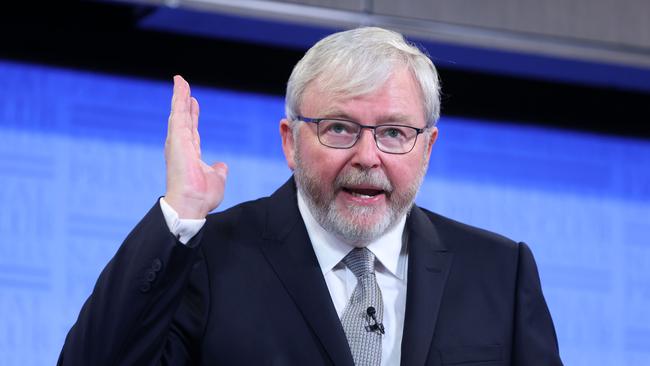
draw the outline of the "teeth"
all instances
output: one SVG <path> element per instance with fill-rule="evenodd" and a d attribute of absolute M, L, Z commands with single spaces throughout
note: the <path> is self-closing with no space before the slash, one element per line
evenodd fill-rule
<path fill-rule="evenodd" d="M 356 197 L 365 198 L 370 198 L 373 196 L 361 194 L 360 193 L 352 192 L 352 195 Z"/>

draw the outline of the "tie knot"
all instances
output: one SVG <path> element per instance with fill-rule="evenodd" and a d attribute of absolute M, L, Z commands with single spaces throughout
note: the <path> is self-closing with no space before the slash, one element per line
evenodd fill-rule
<path fill-rule="evenodd" d="M 357 278 L 359 278 L 370 273 L 374 273 L 374 266 L 375 256 L 371 251 L 364 247 L 365 248 L 355 248 L 348 254 L 344 257 L 343 261 L 346 266 L 354 273 Z"/>

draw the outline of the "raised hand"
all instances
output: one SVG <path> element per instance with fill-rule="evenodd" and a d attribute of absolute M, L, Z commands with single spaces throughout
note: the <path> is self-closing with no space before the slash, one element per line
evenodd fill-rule
<path fill-rule="evenodd" d="M 227 165 L 221 162 L 209 165 L 201 160 L 200 138 L 198 131 L 199 107 L 198 101 L 190 95 L 190 86 L 180 75 L 174 77 L 174 87 L 170 115 L 168 123 L 168 132 L 165 144 L 166 174 L 167 189 L 164 200 L 178 212 L 180 219 L 196 219 L 205 218 L 207 214 L 219 205 L 223 199 L 227 172 Z"/>

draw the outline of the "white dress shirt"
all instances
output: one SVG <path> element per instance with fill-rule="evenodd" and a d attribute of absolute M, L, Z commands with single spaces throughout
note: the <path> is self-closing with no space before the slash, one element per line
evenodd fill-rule
<path fill-rule="evenodd" d="M 384 307 L 382 323 L 386 329 L 382 339 L 382 365 L 400 365 L 401 346 L 406 302 L 407 247 L 403 243 L 403 235 L 406 217 L 404 215 L 394 228 L 366 246 L 376 257 L 375 271 L 378 285 L 381 291 Z M 298 206 L 306 227 L 317 258 L 339 318 L 343 315 L 346 306 L 357 284 L 357 277 L 341 261 L 354 247 L 339 240 L 327 231 L 315 220 L 302 196 L 299 191 L 298 196 Z"/>
<path fill-rule="evenodd" d="M 399 365 L 401 354 L 401 343 L 403 331 L 406 302 L 407 258 L 407 249 L 403 236 L 406 216 L 403 216 L 394 228 L 369 244 L 367 248 L 372 251 L 377 260 L 375 267 L 377 282 L 381 291 L 384 307 L 382 323 L 386 329 L 382 339 L 382 366 Z M 357 278 L 341 261 L 354 247 L 342 242 L 322 228 L 312 215 L 300 192 L 298 192 L 298 207 L 320 266 L 337 313 L 340 319 L 357 284 Z M 180 219 L 174 209 L 161 198 L 160 203 L 166 222 L 172 233 L 177 236 L 184 245 L 198 232 L 206 220 L 194 220 Z"/>

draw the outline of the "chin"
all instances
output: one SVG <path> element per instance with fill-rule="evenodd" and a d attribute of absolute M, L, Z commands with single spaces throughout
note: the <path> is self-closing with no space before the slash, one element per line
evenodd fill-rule
<path fill-rule="evenodd" d="M 378 209 L 377 207 L 357 206 L 349 206 L 342 209 L 338 209 L 330 210 L 326 221 L 329 228 L 333 233 L 343 241 L 351 245 L 359 247 L 364 247 L 385 233 L 394 223 L 388 211 L 385 207 Z"/>
<path fill-rule="evenodd" d="M 390 217 L 390 216 L 386 207 L 361 206 L 349 205 L 341 210 L 342 214 L 341 217 L 348 220 L 361 228 L 370 229 L 380 225 Z"/>

